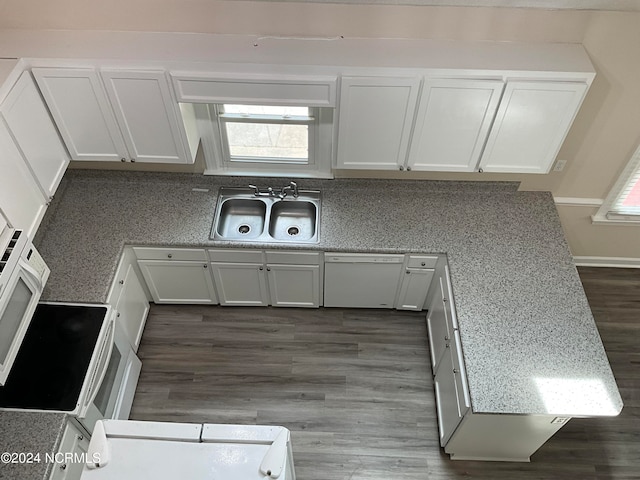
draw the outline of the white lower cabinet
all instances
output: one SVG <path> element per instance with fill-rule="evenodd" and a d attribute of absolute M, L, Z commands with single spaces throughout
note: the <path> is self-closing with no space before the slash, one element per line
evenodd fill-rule
<path fill-rule="evenodd" d="M 221 305 L 259 306 L 318 307 L 321 303 L 321 253 L 313 252 L 269 252 L 242 250 L 209 250 L 212 270 Z"/>
<path fill-rule="evenodd" d="M 150 293 L 155 303 L 190 304 L 217 304 L 218 300 L 204 249 L 185 249 L 134 247 L 133 249 L 138 260 L 138 265 L 145 280 Z"/>
<path fill-rule="evenodd" d="M 395 305 L 396 309 L 421 311 L 425 307 L 426 297 L 434 275 L 434 268 L 438 260 L 438 256 L 408 255 L 406 261 L 406 266 L 404 274 L 402 277 Z"/>
<path fill-rule="evenodd" d="M 78 459 L 85 459 L 88 451 L 90 438 L 83 428 L 78 425 L 75 420 L 69 419 L 66 424 L 58 450 L 53 454 L 55 462 L 53 464 L 49 480 L 76 480 L 80 479 L 85 462 Z"/>
<path fill-rule="evenodd" d="M 125 333 L 135 352 L 137 352 L 144 328 L 149 310 L 149 298 L 139 275 L 135 255 L 131 248 L 125 248 L 118 267 L 114 281 L 106 302 L 113 306 L 118 313 L 118 319 Z"/>
<path fill-rule="evenodd" d="M 261 263 L 221 263 L 217 262 L 211 264 L 212 271 L 220 298 L 220 305 L 261 306 L 267 306 L 269 303 L 269 297 L 267 289 L 267 283 L 264 271 L 264 265 Z"/>
<path fill-rule="evenodd" d="M 322 265 L 322 254 L 317 252 L 274 252 L 266 251 L 266 266 L 271 305 L 285 307 L 319 307 L 322 303 L 323 282 L 321 281 Z"/>

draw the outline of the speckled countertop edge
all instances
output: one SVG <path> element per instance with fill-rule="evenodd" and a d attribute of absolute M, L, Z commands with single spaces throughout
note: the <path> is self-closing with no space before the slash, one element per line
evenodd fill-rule
<path fill-rule="evenodd" d="M 473 412 L 529 414 L 550 413 L 565 414 L 560 397 L 568 384 L 574 381 L 576 392 L 589 391 L 599 400 L 585 403 L 571 414 L 612 414 L 621 408 L 621 400 L 564 236 L 551 195 L 547 192 L 517 192 L 517 183 L 373 180 L 300 180 L 300 187 L 322 190 L 321 242 L 317 244 L 254 244 L 211 241 L 209 235 L 219 187 L 253 184 L 285 185 L 289 180 L 239 177 L 205 177 L 187 174 L 140 174 L 91 171 L 68 171 L 64 191 L 48 214 L 47 228 L 37 241 L 53 272 L 43 298 L 50 300 L 104 302 L 124 245 L 149 245 L 246 248 L 398 253 L 411 252 L 444 253 L 448 255 L 471 396 Z M 535 340 L 537 350 L 524 340 L 528 336 Z M 585 351 L 593 354 L 589 363 L 584 365 Z M 532 361 L 539 376 L 531 377 Z M 79 262 L 70 267 L 69 257 Z M 85 277 L 77 272 L 95 272 Z"/>

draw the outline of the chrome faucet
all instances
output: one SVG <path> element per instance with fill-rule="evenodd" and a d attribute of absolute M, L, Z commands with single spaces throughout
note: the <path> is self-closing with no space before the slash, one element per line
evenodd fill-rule
<path fill-rule="evenodd" d="M 287 196 L 287 195 L 290 191 L 296 199 L 299 195 L 297 184 L 296 182 L 291 181 L 290 184 L 281 188 L 279 196 L 282 199 Z"/>
<path fill-rule="evenodd" d="M 248 185 L 249 188 L 253 190 L 253 195 L 257 197 L 262 196 L 279 197 L 277 198 L 284 199 L 290 192 L 296 199 L 299 195 L 298 188 L 295 182 L 291 181 L 290 184 L 283 187 L 279 189 L 275 189 L 270 186 L 262 189 L 257 186 L 252 184 Z"/>

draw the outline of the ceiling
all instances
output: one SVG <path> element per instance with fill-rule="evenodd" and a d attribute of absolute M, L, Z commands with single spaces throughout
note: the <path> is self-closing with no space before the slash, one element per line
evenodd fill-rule
<path fill-rule="evenodd" d="M 394 5 L 446 6 L 477 7 L 494 7 L 527 8 L 573 10 L 598 10 L 621 11 L 640 11 L 640 0 L 258 0 L 262 1 L 278 1 L 320 3 L 365 4 Z"/>

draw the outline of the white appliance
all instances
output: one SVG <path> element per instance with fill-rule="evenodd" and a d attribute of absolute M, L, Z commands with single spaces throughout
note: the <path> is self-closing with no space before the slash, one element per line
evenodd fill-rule
<path fill-rule="evenodd" d="M 324 307 L 388 308 L 394 308 L 395 301 L 401 275 L 403 269 L 404 255 L 394 254 L 359 254 L 325 253 L 325 262 Z"/>
<path fill-rule="evenodd" d="M 29 239 L 27 233 L 22 230 L 11 228 L 5 219 L 0 214 L 0 385 L 4 385 L 10 373 L 37 304 L 50 273 L 49 269 Z"/>
<path fill-rule="evenodd" d="M 182 479 L 197 480 L 295 480 L 295 475 L 289 429 L 276 426 L 260 426 L 124 421 L 107 420 L 98 422 L 91 439 L 81 480 L 137 480 L 141 479 L 168 480 Z"/>
<path fill-rule="evenodd" d="M 62 412 L 77 417 L 90 434 L 97 421 L 104 418 L 128 419 L 142 363 L 135 354 L 117 318 L 117 312 L 107 305 L 42 302 L 38 305 L 34 313 L 30 328 L 25 336 L 11 372 L 5 384 L 0 389 L 0 409 L 27 411 Z"/>

